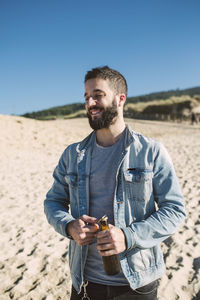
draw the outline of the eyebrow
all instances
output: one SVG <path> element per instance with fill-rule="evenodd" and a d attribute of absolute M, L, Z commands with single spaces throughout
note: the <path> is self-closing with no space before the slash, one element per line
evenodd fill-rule
<path fill-rule="evenodd" d="M 103 90 L 99 89 L 95 89 L 95 90 L 92 91 L 95 92 L 100 92 L 104 94 L 105 96 L 106 94 Z M 84 96 L 85 97 L 89 94 L 85 93 Z"/>

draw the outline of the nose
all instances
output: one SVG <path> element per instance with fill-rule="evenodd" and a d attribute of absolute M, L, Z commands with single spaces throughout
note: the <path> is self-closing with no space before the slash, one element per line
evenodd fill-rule
<path fill-rule="evenodd" d="M 91 95 L 87 100 L 86 106 L 87 105 L 89 107 L 95 105 L 96 105 L 96 101 Z"/>

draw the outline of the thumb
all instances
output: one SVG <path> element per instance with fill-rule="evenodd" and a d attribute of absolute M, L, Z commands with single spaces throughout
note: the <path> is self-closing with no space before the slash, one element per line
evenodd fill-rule
<path fill-rule="evenodd" d="M 97 222 L 98 221 L 97 218 L 86 215 L 83 215 L 79 218 L 86 223 L 92 223 L 93 224 Z"/>
<path fill-rule="evenodd" d="M 115 226 L 111 224 L 108 224 L 110 230 L 111 229 L 115 227 Z"/>

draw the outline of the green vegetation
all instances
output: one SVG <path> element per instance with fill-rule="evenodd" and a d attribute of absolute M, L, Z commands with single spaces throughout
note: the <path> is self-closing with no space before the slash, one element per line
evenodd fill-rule
<path fill-rule="evenodd" d="M 197 96 L 192 97 L 187 95 L 184 95 L 179 97 L 173 96 L 167 99 L 162 99 L 145 102 L 128 103 L 125 107 L 125 116 L 128 117 L 138 118 L 151 119 L 168 119 L 166 120 L 175 119 L 181 119 L 189 117 L 192 109 L 200 105 L 200 100 Z"/>
<path fill-rule="evenodd" d="M 65 116 L 64 119 L 68 119 L 77 118 L 86 117 L 86 113 L 85 108 L 84 110 L 80 110 L 76 112 Z"/>
<path fill-rule="evenodd" d="M 174 119 L 185 118 L 189 116 L 193 107 L 200 105 L 200 87 L 193 88 L 182 90 L 169 90 L 171 91 L 152 93 L 147 95 L 143 95 L 135 97 L 128 97 L 126 103 L 124 111 L 126 117 L 140 118 L 147 119 Z M 27 113 L 23 115 L 24 117 L 37 119 L 42 120 L 52 120 L 60 118 L 68 119 L 73 118 L 84 117 L 86 116 L 85 109 L 85 103 L 76 103 L 67 105 L 54 107 L 49 109 L 43 110 L 37 112 Z"/>
<path fill-rule="evenodd" d="M 66 105 L 62 106 L 59 106 L 43 110 L 37 112 L 27 113 L 23 115 L 24 117 L 38 119 L 43 120 L 47 120 L 59 118 L 63 118 L 72 114 L 76 113 L 80 110 L 84 110 L 85 108 L 85 104 L 83 103 L 75 103 L 73 104 Z"/>
<path fill-rule="evenodd" d="M 167 99 L 173 96 L 179 97 L 185 95 L 191 96 L 192 97 L 196 95 L 200 95 L 200 86 L 198 87 L 196 87 L 182 90 L 176 89 L 177 90 L 172 90 L 161 92 L 157 92 L 145 95 L 138 96 L 134 97 L 130 97 L 127 99 L 127 103 L 147 102 L 158 100 L 158 101 Z"/>

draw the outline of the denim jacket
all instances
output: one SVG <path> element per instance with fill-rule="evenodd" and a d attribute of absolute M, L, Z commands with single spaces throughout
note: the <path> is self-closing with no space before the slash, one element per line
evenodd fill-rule
<path fill-rule="evenodd" d="M 120 261 L 122 270 L 130 285 L 134 289 L 145 285 L 161 277 L 165 271 L 165 267 L 162 252 L 160 247 L 160 243 L 175 232 L 177 228 L 183 221 L 185 217 L 185 212 L 183 199 L 173 165 L 169 156 L 162 144 L 135 132 L 128 126 L 126 130 L 124 145 L 117 173 L 117 177 L 113 206 L 115 226 L 120 227 L 125 234 L 127 246 L 126 250 L 120 254 Z M 54 184 L 48 193 L 44 203 L 45 213 L 49 222 L 55 229 L 60 234 L 67 237 L 66 226 L 71 220 L 78 218 L 84 214 L 89 215 L 89 185 L 90 171 L 91 149 L 92 142 L 95 136 L 93 132 L 80 143 L 75 143 L 67 147 L 62 155 L 54 172 Z M 79 293 L 84 281 L 84 270 L 87 254 L 88 246 L 80 246 L 72 239 L 70 239 L 69 250 L 69 262 L 72 281 L 74 287 Z"/>

